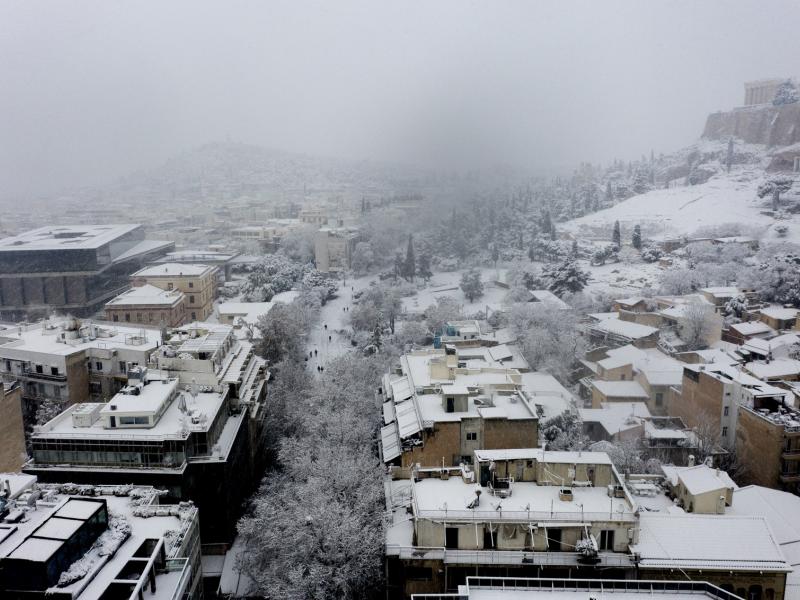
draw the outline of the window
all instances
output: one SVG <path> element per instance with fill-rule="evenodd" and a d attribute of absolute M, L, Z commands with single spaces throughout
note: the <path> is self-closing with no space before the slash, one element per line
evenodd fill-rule
<path fill-rule="evenodd" d="M 35 365 L 35 372 L 40 374 L 43 373 L 43 366 L 41 365 Z"/>
<path fill-rule="evenodd" d="M 127 371 L 127 365 L 125 361 L 119 361 L 119 371 L 122 373 L 126 373 Z"/>
<path fill-rule="evenodd" d="M 656 406 L 663 406 L 663 393 L 659 392 L 657 392 L 655 396 L 655 402 Z"/>
<path fill-rule="evenodd" d="M 195 312 L 191 312 L 191 318 L 192 320 L 196 320 L 197 319 L 196 314 Z"/>
<path fill-rule="evenodd" d="M 466 440 L 469 441 L 477 441 L 477 432 L 467 432 L 466 435 Z"/>
<path fill-rule="evenodd" d="M 602 530 L 600 533 L 600 537 L 599 544 L 600 550 L 613 551 L 614 547 L 614 530 Z"/>
<path fill-rule="evenodd" d="M 53 395 L 55 399 L 60 399 L 61 397 L 61 387 L 59 386 L 54 386 L 53 389 Z"/>
<path fill-rule="evenodd" d="M 192 293 L 192 295 L 189 295 L 189 300 L 190 304 L 194 304 L 195 302 L 195 297 Z"/>
<path fill-rule="evenodd" d="M 188 287 L 191 288 L 195 287 L 194 286 L 194 283 L 191 281 L 188 282 Z"/>
<path fill-rule="evenodd" d="M 125 320 L 126 322 L 130 322 L 130 313 L 125 313 Z"/>
<path fill-rule="evenodd" d="M 722 429 L 722 437 L 727 437 L 728 435 L 728 427 L 726 426 L 725 425 Z"/>
<path fill-rule="evenodd" d="M 120 416 L 119 421 L 120 425 L 145 425 L 149 424 L 149 418 L 146 416 Z"/>
<path fill-rule="evenodd" d="M 458 549 L 458 527 L 445 527 L 445 548 Z"/>
<path fill-rule="evenodd" d="M 454 398 L 452 397 L 446 397 L 446 411 L 447 413 L 451 413 L 455 412 L 454 405 Z"/>
<path fill-rule="evenodd" d="M 112 319 L 114 322 L 118 322 L 119 318 L 117 314 L 116 313 L 112 315 Z"/>
<path fill-rule="evenodd" d="M 723 416 L 728 416 L 729 414 L 729 407 L 727 406 L 725 406 L 723 410 Z"/>
<path fill-rule="evenodd" d="M 102 371 L 103 369 L 103 363 L 100 361 L 96 361 L 95 365 L 95 369 L 98 371 Z"/>
<path fill-rule="evenodd" d="M 167 285 L 167 289 L 168 291 L 172 291 L 174 288 L 174 286 L 172 282 L 168 282 Z"/>
<path fill-rule="evenodd" d="M 58 367 L 52 367 L 52 365 L 50 369 L 51 371 L 51 375 L 59 375 L 59 372 Z"/>

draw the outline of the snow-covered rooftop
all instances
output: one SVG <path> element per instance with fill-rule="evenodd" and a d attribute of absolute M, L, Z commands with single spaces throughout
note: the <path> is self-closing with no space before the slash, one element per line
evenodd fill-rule
<path fill-rule="evenodd" d="M 80 225 L 46 226 L 0 240 L 0 251 L 61 250 L 73 249 L 78 250 L 96 249 L 113 241 L 118 238 L 131 232 L 141 226 L 137 224 L 123 224 L 113 225 Z"/>
<path fill-rule="evenodd" d="M 216 267 L 197 263 L 163 263 L 156 265 L 146 267 L 134 273 L 132 277 L 152 278 L 165 277 L 196 276 L 201 276 L 216 269 Z"/>
<path fill-rule="evenodd" d="M 610 435 L 642 426 L 643 422 L 651 418 L 651 414 L 644 402 L 611 402 L 604 404 L 602 408 L 580 408 L 579 412 L 584 423 L 598 423 Z"/>
<path fill-rule="evenodd" d="M 794 359 L 784 358 L 767 361 L 759 361 L 746 363 L 743 368 L 757 378 L 765 380 L 770 379 L 777 379 L 796 376 L 800 373 L 800 361 Z"/>
<path fill-rule="evenodd" d="M 177 290 L 167 291 L 149 284 L 134 287 L 127 291 L 120 294 L 108 302 L 106 306 L 126 306 L 133 305 L 156 306 L 164 306 L 169 307 L 181 303 L 184 297 L 183 293 Z"/>
<path fill-rule="evenodd" d="M 466 584 L 459 586 L 458 594 L 451 594 L 453 599 L 468 600 L 585 600 L 589 598 L 602 598 L 602 600 L 636 600 L 637 598 L 655 600 L 727 600 L 731 597 L 729 593 L 713 585 L 700 581 L 670 581 L 668 586 L 664 581 L 591 579 L 525 579 L 502 577 L 485 577 L 467 577 Z M 425 600 L 424 596 L 412 595 L 412 600 Z"/>
<path fill-rule="evenodd" d="M 754 335 L 767 335 L 776 334 L 775 330 L 762 321 L 749 321 L 730 325 L 730 328 L 745 336 Z"/>
<path fill-rule="evenodd" d="M 159 331 L 140 327 L 122 326 L 115 323 L 92 323 L 85 321 L 75 332 L 65 331 L 65 327 L 69 327 L 70 318 L 48 320 L 34 325 L 13 327 L 0 332 L 0 357 L 16 359 L 30 358 L 30 353 L 39 353 L 43 355 L 57 355 L 66 356 L 90 349 L 124 349 L 148 352 L 157 348 L 161 341 Z M 61 338 L 62 332 L 68 335 L 66 341 Z M 74 332 L 75 338 L 70 337 Z"/>
<path fill-rule="evenodd" d="M 561 500 L 559 496 L 560 485 L 541 485 L 531 482 L 513 482 L 511 496 L 502 499 L 491 494 L 489 489 L 466 483 L 459 476 L 445 480 L 430 478 L 413 483 L 415 513 L 418 518 L 454 521 L 460 520 L 479 521 L 547 521 L 589 522 L 598 520 L 615 521 L 633 521 L 635 517 L 632 504 L 625 498 L 609 498 L 606 487 L 572 487 L 573 500 Z M 479 506 L 469 509 L 468 505 L 474 500 L 478 489 L 482 491 Z"/>
<path fill-rule="evenodd" d="M 708 294 L 717 298 L 723 299 L 728 298 L 732 298 L 738 295 L 741 291 L 737 287 L 733 286 L 720 286 L 716 287 L 711 287 L 701 288 L 700 292 L 704 292 Z"/>
<path fill-rule="evenodd" d="M 642 513 L 639 518 L 640 527 L 639 542 L 630 548 L 640 557 L 639 567 L 643 569 L 683 568 L 734 571 L 756 571 L 789 572 L 791 568 L 786 561 L 765 518 L 748 516 Z"/>
<path fill-rule="evenodd" d="M 776 305 L 760 308 L 759 312 L 764 316 L 778 320 L 791 320 L 796 318 L 798 314 L 798 310 L 795 308 L 787 308 Z"/>
<path fill-rule="evenodd" d="M 622 397 L 636 399 L 649 399 L 649 395 L 639 383 L 634 381 L 612 381 L 594 380 L 591 385 L 607 398 L 618 398 Z"/>
<path fill-rule="evenodd" d="M 593 324 L 592 328 L 598 331 L 618 335 L 633 340 L 645 338 L 658 332 L 657 328 L 652 327 L 629 321 L 624 321 L 618 318 L 604 318 Z"/>
<path fill-rule="evenodd" d="M 726 509 L 727 514 L 743 516 L 763 516 L 767 521 L 787 561 L 797 569 L 800 565 L 800 525 L 797 518 L 800 513 L 800 497 L 791 493 L 759 486 L 752 485 L 734 490 L 732 505 Z"/>
<path fill-rule="evenodd" d="M 119 579 L 124 567 L 136 556 L 142 556 L 141 549 L 145 540 L 162 540 L 166 557 L 173 560 L 171 572 L 156 574 L 157 598 L 171 598 L 185 590 L 188 580 L 182 576 L 191 570 L 190 561 L 185 558 L 190 541 L 189 534 L 197 518 L 197 510 L 189 503 L 179 506 L 157 505 L 158 493 L 149 486 L 97 486 L 93 488 L 94 495 L 90 498 L 70 495 L 77 494 L 77 488 L 68 484 L 63 487 L 55 484 L 40 486 L 37 491 L 42 494 L 38 500 L 33 496 L 11 508 L 24 511 L 24 518 L 8 528 L 0 529 L 0 562 L 7 558 L 37 561 L 44 561 L 59 549 L 85 521 L 105 506 L 112 521 L 117 525 L 106 528 L 91 548 L 73 565 L 57 565 L 62 576 L 69 572 L 71 576 L 57 588 L 58 593 L 71 595 L 78 600 L 100 598 L 113 582 Z M 137 581 L 134 573 L 128 573 L 125 579 Z"/>
<path fill-rule="evenodd" d="M 744 342 L 740 348 L 744 350 L 757 353 L 765 356 L 770 353 L 778 353 L 796 344 L 800 344 L 800 336 L 794 333 L 787 333 L 768 339 L 752 338 Z"/>
<path fill-rule="evenodd" d="M 531 300 L 533 302 L 540 302 L 553 308 L 561 310 L 567 310 L 571 309 L 571 306 L 562 300 L 552 292 L 548 290 L 530 290 Z"/>
<path fill-rule="evenodd" d="M 738 488 L 736 484 L 725 471 L 711 468 L 704 464 L 700 464 L 692 467 L 662 466 L 662 470 L 672 486 L 682 483 L 690 494 L 697 495 L 724 488 L 734 490 Z"/>

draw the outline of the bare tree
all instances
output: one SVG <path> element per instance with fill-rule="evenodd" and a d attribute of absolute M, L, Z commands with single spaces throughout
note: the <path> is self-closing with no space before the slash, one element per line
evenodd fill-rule
<path fill-rule="evenodd" d="M 699 299 L 692 299 L 684 308 L 679 323 L 679 332 L 681 339 L 686 343 L 688 350 L 696 350 L 707 346 L 709 337 L 713 332 L 715 323 L 714 318 L 715 312 L 713 307 L 707 303 Z"/>

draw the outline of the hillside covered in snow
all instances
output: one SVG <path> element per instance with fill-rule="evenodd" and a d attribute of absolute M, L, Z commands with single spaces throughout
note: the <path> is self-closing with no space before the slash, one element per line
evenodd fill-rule
<path fill-rule="evenodd" d="M 730 173 L 727 169 L 728 144 L 720 141 L 703 140 L 664 159 L 662 169 L 669 184 L 662 189 L 655 189 L 633 196 L 610 207 L 566 222 L 561 227 L 580 239 L 609 240 L 614 221 L 620 221 L 623 241 L 627 241 L 634 226 L 640 224 L 644 238 L 660 240 L 678 237 L 744 235 L 764 240 L 779 239 L 780 224 L 788 227 L 781 240 L 800 242 L 800 219 L 796 211 L 800 210 L 800 182 L 781 196 L 781 205 L 777 211 L 773 210 L 771 197 L 758 198 L 758 186 L 771 176 L 766 170 L 771 155 L 766 146 L 735 142 Z M 698 181 L 692 186 L 692 172 Z M 684 177 L 674 177 L 681 172 L 685 173 Z"/>

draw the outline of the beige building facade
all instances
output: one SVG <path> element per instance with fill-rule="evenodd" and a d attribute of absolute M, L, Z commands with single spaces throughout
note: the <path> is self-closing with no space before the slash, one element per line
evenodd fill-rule
<path fill-rule="evenodd" d="M 132 286 L 139 286 L 149 284 L 167 291 L 177 290 L 185 294 L 186 319 L 190 321 L 205 321 L 213 312 L 213 302 L 216 296 L 217 268 L 209 265 L 195 264 L 165 263 L 139 270 L 131 276 Z"/>

